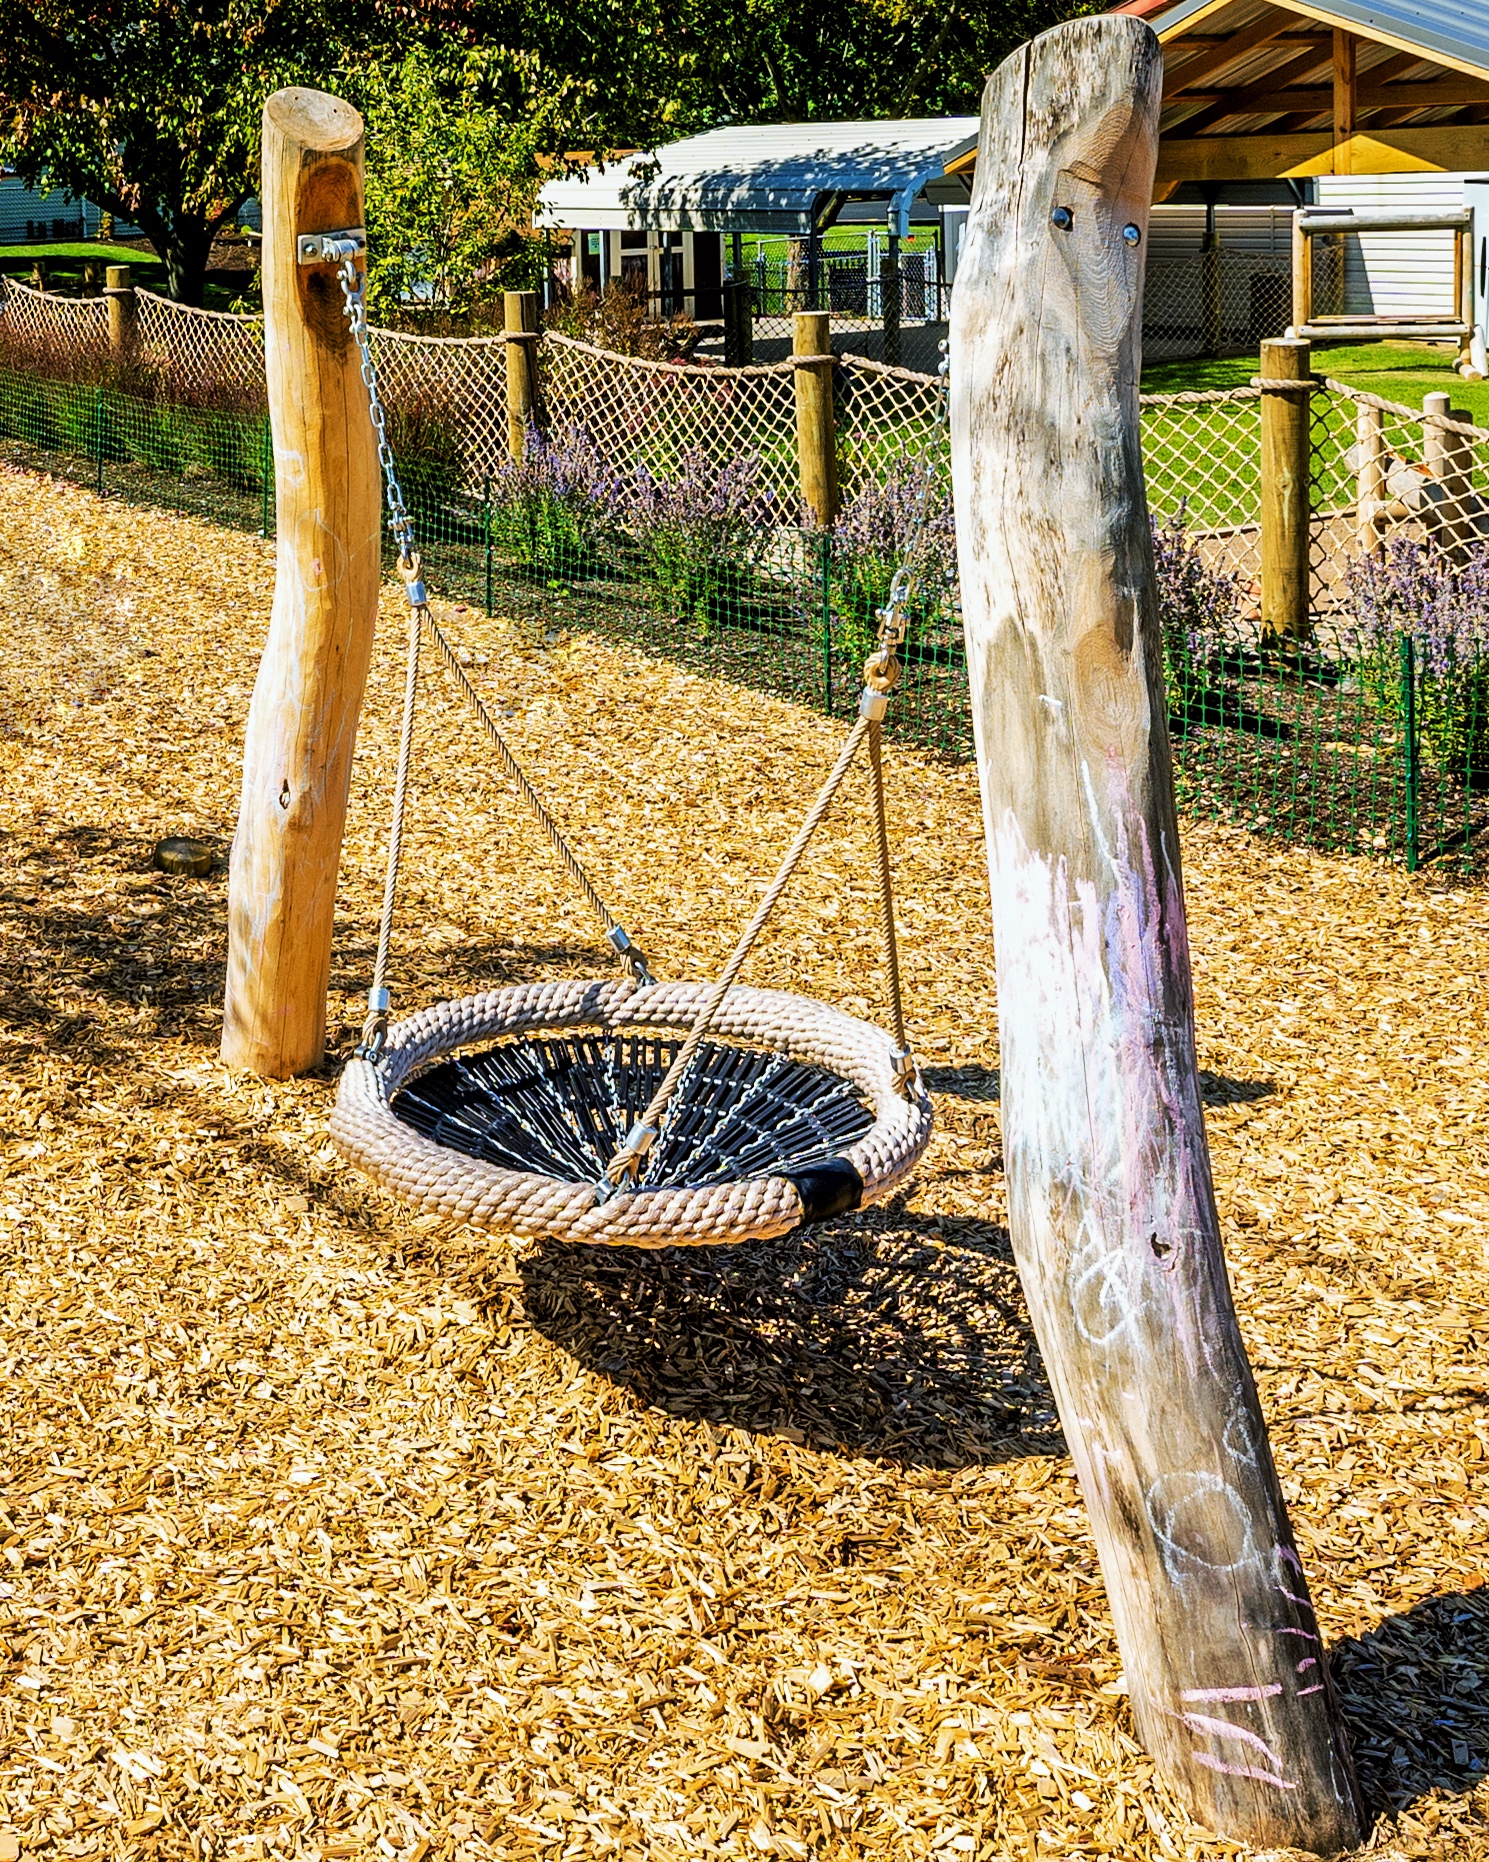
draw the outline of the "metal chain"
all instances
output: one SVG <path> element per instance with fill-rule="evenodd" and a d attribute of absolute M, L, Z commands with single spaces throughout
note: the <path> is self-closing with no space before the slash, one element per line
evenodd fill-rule
<path fill-rule="evenodd" d="M 389 530 L 398 548 L 397 566 L 410 604 L 410 629 L 404 705 L 378 944 L 359 1055 L 376 1060 L 385 1044 L 391 998 L 386 979 L 401 857 L 404 818 L 419 677 L 421 638 L 426 627 L 499 757 L 560 858 L 602 923 L 606 938 L 628 974 L 644 987 L 656 983 L 642 952 L 613 915 L 502 736 L 491 715 L 461 667 L 456 652 L 430 612 L 414 531 L 404 500 L 388 436 L 366 314 L 366 280 L 354 262 L 360 248 L 354 240 L 322 240 L 322 256 L 339 262 L 338 275 L 352 336 L 356 342 L 386 493 Z"/>

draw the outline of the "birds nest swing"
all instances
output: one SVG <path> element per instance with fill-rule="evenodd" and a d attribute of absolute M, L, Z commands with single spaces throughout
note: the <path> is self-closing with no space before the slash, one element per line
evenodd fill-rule
<path fill-rule="evenodd" d="M 897 676 L 910 579 L 898 572 L 880 620 L 879 648 L 867 664 L 859 717 L 771 885 L 720 976 L 713 984 L 658 982 L 596 888 L 515 758 L 431 613 L 391 455 L 380 445 L 393 536 L 411 610 L 405 696 L 378 950 L 363 1040 L 342 1073 L 330 1133 L 341 1152 L 389 1190 L 421 1209 L 514 1236 L 652 1248 L 763 1239 L 888 1197 L 914 1167 L 930 1138 L 931 1107 L 903 1029 L 883 785 L 881 721 Z M 601 921 L 627 975 L 611 981 L 571 980 L 514 986 L 436 1005 L 390 1026 L 387 971 L 424 636 L 426 631 L 506 771 Z M 819 1002 L 784 992 L 736 986 L 738 974 L 865 741 L 875 810 L 881 919 L 894 1035 Z M 354 248 L 334 254 L 380 440 L 383 423 Z"/>

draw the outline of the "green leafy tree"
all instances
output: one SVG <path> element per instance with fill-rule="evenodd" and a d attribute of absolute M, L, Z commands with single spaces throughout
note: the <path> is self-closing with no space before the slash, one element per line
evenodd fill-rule
<path fill-rule="evenodd" d="M 534 54 L 479 48 L 441 59 L 424 46 L 414 46 L 397 66 L 348 73 L 347 86 L 367 117 L 366 200 L 369 243 L 369 308 L 383 322 L 437 319 L 467 320 L 506 288 L 531 288 L 538 282 L 543 252 L 531 229 L 536 190 L 545 172 L 545 154 L 584 113 L 581 87 L 547 77 Z"/>
<path fill-rule="evenodd" d="M 164 261 L 170 293 L 186 302 L 200 303 L 211 240 L 257 186 L 260 111 L 266 95 L 283 83 L 316 81 L 305 47 L 330 47 L 328 21 L 312 0 L 56 0 L 0 0 L 0 150 L 29 184 L 53 185 L 140 225 Z"/>

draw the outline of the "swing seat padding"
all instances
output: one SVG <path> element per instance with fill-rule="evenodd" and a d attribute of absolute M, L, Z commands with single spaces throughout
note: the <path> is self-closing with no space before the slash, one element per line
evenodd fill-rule
<path fill-rule="evenodd" d="M 707 984 L 671 983 L 643 987 L 630 978 L 520 985 L 436 1005 L 392 1027 L 378 1059 L 352 1058 L 342 1074 L 330 1132 L 340 1152 L 398 1197 L 423 1210 L 513 1236 L 642 1248 L 733 1243 L 782 1235 L 802 1222 L 886 1199 L 911 1171 L 930 1139 L 932 1107 L 918 1075 L 906 1093 L 897 1085 L 895 1044 L 884 1031 L 818 1002 L 785 992 L 736 987 L 727 994 L 669 1109 L 638 1186 L 600 1198 L 598 1178 L 703 1006 Z"/>

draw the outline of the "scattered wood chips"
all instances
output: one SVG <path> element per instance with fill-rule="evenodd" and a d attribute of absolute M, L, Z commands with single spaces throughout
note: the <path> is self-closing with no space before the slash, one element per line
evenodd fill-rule
<path fill-rule="evenodd" d="M 974 772 L 897 752 L 892 773 L 909 1003 L 937 1099 L 940 1132 L 908 1197 L 771 1246 L 673 1255 L 517 1250 L 419 1222 L 340 1164 L 325 1139 L 334 1070 L 284 1086 L 230 1077 L 217 1062 L 226 873 L 172 879 L 148 866 L 159 836 L 230 840 L 243 721 L 272 585 L 268 545 L 6 470 L 0 564 L 10 637 L 0 675 L 0 1111 L 3 1115 L 0 1542 L 0 1856 L 519 1858 L 1213 1858 L 1238 1852 L 1187 1823 L 1134 1739 L 1094 1550 L 1009 1256 L 998 1131 L 993 963 Z M 1346 1700 L 1382 1856 L 1489 1856 L 1489 1531 L 1485 1128 L 1489 895 L 1196 827 L 1187 842 L 1203 1064 L 1227 1249 L 1293 1515 Z M 449 609 L 441 616 L 630 928 L 666 975 L 710 975 L 841 741 L 833 721 L 598 644 Z M 609 972 L 597 935 L 436 676 L 420 739 L 395 971 L 399 1007 L 518 978 Z M 842 810 L 750 974 L 877 1014 L 878 950 L 863 795 Z M 390 593 L 354 785 L 332 1003 L 335 1044 L 351 1044 L 372 951 L 404 632 Z"/>

